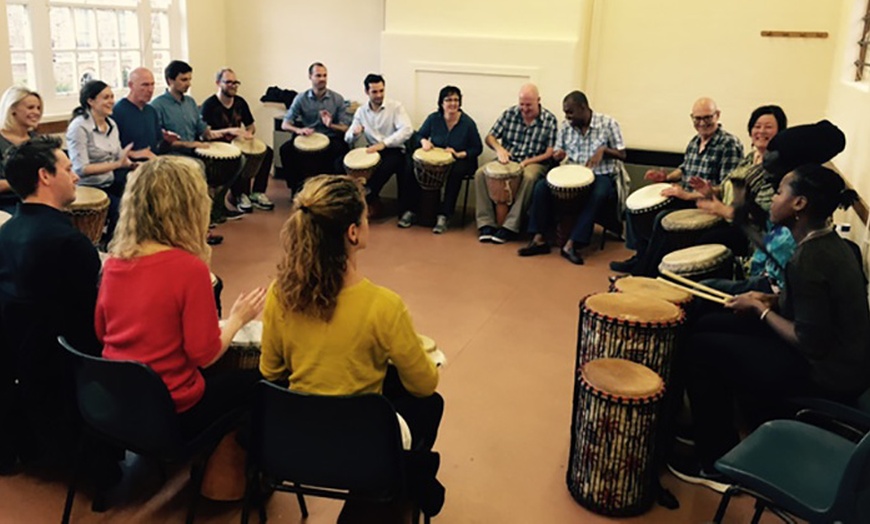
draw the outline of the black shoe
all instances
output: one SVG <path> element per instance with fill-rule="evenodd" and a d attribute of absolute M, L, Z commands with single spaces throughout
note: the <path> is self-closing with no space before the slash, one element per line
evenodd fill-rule
<path fill-rule="evenodd" d="M 503 227 L 500 227 L 493 236 L 491 241 L 496 244 L 505 244 L 505 243 L 513 240 L 517 238 L 517 233 L 514 232 Z"/>
<path fill-rule="evenodd" d="M 488 243 L 493 241 L 493 238 L 496 232 L 496 228 L 489 226 L 484 226 L 479 229 L 479 242 L 484 243 Z"/>
<path fill-rule="evenodd" d="M 633 270 L 636 265 L 638 261 L 637 255 L 634 255 L 629 258 L 623 261 L 615 261 L 610 263 L 610 269 L 617 272 L 629 273 Z"/>
<path fill-rule="evenodd" d="M 545 254 L 549 254 L 552 248 L 546 243 L 537 244 L 532 242 L 526 246 L 518 249 L 518 255 L 522 257 L 534 256 L 539 255 Z"/>
<path fill-rule="evenodd" d="M 573 250 L 567 252 L 563 247 L 560 251 L 560 255 L 564 258 L 568 260 L 572 263 L 576 265 L 583 265 L 584 261 L 582 257 L 577 253 Z"/>
<path fill-rule="evenodd" d="M 218 245 L 222 243 L 224 239 L 223 235 L 219 235 L 209 234 L 207 238 L 207 244 L 210 245 Z"/>
<path fill-rule="evenodd" d="M 668 468 L 674 476 L 683 481 L 693 484 L 704 486 L 722 494 L 730 488 L 729 478 L 715 470 L 711 470 L 701 467 L 700 463 L 696 460 L 689 458 L 678 460 L 675 458 L 668 463 Z"/>
<path fill-rule="evenodd" d="M 245 214 L 244 212 L 227 208 L 224 211 L 224 216 L 228 221 L 234 220 L 238 220 L 242 218 Z"/>

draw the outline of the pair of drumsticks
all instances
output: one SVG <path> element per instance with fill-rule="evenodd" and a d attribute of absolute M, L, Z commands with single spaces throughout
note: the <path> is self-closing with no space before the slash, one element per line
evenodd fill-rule
<path fill-rule="evenodd" d="M 657 280 L 675 288 L 682 290 L 700 298 L 725 305 L 729 300 L 735 298 L 731 295 L 688 279 L 681 276 L 668 270 L 660 270 L 661 274 L 675 281 L 674 282 L 658 276 Z"/>

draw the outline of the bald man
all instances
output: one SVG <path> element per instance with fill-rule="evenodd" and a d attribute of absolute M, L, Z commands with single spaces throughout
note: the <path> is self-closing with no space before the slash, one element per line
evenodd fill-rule
<path fill-rule="evenodd" d="M 112 116 L 118 127 L 121 144 L 123 148 L 132 142 L 134 147 L 129 156 L 139 160 L 146 160 L 168 149 L 169 144 L 175 137 L 163 133 L 160 126 L 157 111 L 148 104 L 154 94 L 155 80 L 151 71 L 143 67 L 139 67 L 130 72 L 127 83 L 129 90 L 127 97 L 120 99 L 114 106 Z"/>
<path fill-rule="evenodd" d="M 530 202 L 534 184 L 547 170 L 554 151 L 558 125 L 556 117 L 541 106 L 539 93 L 535 84 L 524 84 L 519 91 L 518 104 L 504 111 L 485 138 L 485 143 L 496 152 L 498 162 L 505 164 L 510 161 L 519 163 L 523 169 L 523 179 L 504 223 L 499 228 L 493 204 L 489 197 L 483 167 L 479 168 L 475 174 L 476 208 L 476 218 L 480 242 L 502 244 L 515 239 L 520 230 L 522 217 Z"/>
<path fill-rule="evenodd" d="M 693 104 L 690 116 L 697 134 L 688 144 L 682 164 L 669 173 L 655 168 L 646 172 L 645 179 L 655 182 L 674 182 L 672 186 L 663 191 L 661 195 L 674 197 L 679 204 L 678 208 L 694 207 L 695 201 L 704 198 L 708 198 L 711 188 L 720 184 L 730 172 L 734 170 L 743 157 L 743 145 L 739 139 L 724 130 L 719 122 L 720 111 L 715 101 L 707 97 L 701 97 Z M 660 220 L 674 209 L 659 212 L 655 220 L 652 232 L 639 230 L 630 213 L 626 213 L 626 247 L 636 250 L 635 255 L 625 261 L 611 262 L 611 270 L 645 276 L 654 276 L 657 272 L 658 263 L 665 253 L 658 252 L 647 255 L 648 247 L 654 245 L 659 246 L 665 243 L 655 240 L 661 233 Z"/>

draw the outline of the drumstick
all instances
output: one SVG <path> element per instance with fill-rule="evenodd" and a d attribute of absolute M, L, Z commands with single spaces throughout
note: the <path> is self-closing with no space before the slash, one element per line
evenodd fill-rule
<path fill-rule="evenodd" d="M 726 299 L 699 291 L 693 288 L 687 287 L 667 280 L 661 277 L 657 277 L 658 280 L 672 287 L 689 293 L 695 296 L 724 305 L 727 303 Z"/>
<path fill-rule="evenodd" d="M 719 297 L 727 299 L 733 298 L 732 295 L 723 292 L 683 277 L 668 270 L 661 270 L 660 272 L 664 275 L 682 284 Z"/>

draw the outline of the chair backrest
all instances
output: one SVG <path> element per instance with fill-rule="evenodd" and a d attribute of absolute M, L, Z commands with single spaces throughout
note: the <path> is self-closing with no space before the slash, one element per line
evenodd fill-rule
<path fill-rule="evenodd" d="M 870 518 L 870 433 L 866 433 L 856 447 L 841 479 L 836 499 L 832 508 L 832 517 L 845 522 L 868 522 Z"/>
<path fill-rule="evenodd" d="M 138 362 L 108 360 L 83 354 L 75 349 L 62 337 L 58 337 L 58 342 L 74 357 L 75 369 L 76 398 L 82 418 L 89 426 L 106 438 L 127 449 L 143 454 L 153 455 L 166 460 L 172 460 L 181 456 L 184 443 L 171 397 L 164 383 L 152 369 Z"/>
<path fill-rule="evenodd" d="M 351 491 L 356 495 L 378 498 L 388 498 L 402 488 L 403 480 L 401 436 L 395 410 L 390 402 L 382 395 L 370 394 L 355 396 L 324 396 L 303 394 L 263 381 L 258 385 L 253 414 L 252 446 L 249 452 L 260 470 L 276 479 L 289 481 L 307 486 Z"/>

